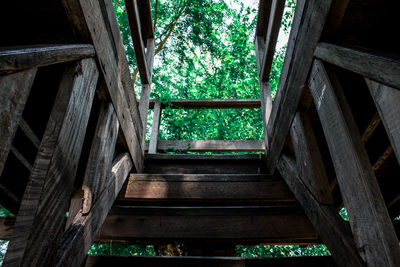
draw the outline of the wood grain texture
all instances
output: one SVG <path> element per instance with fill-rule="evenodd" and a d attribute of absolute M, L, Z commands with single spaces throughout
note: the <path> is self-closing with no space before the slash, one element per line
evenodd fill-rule
<path fill-rule="evenodd" d="M 142 37 L 145 41 L 146 40 L 150 38 L 154 38 L 153 25 L 150 2 L 149 0 L 139 0 L 137 3 L 138 7 L 140 20 L 140 24 L 142 28 Z"/>
<path fill-rule="evenodd" d="M 193 174 L 171 175 L 143 174 L 132 174 L 129 179 L 124 196 L 124 200 L 135 199 L 139 201 L 154 200 L 166 201 L 171 200 L 195 200 L 199 201 L 216 200 L 261 200 L 267 202 L 272 202 L 276 201 L 283 202 L 291 202 L 295 201 L 293 196 L 281 178 L 262 175 L 231 175 L 217 174 L 211 175 Z"/>
<path fill-rule="evenodd" d="M 268 123 L 271 115 L 273 102 L 272 101 L 271 92 L 271 88 L 269 83 L 266 83 L 260 82 L 260 93 L 261 107 L 262 115 L 264 130 L 264 143 L 266 147 L 265 149 L 268 150 L 267 144 L 268 145 L 269 144 L 267 130 Z"/>
<path fill-rule="evenodd" d="M 297 112 L 292 125 L 290 133 L 296 158 L 297 168 L 303 183 L 304 183 L 313 196 L 319 203 L 328 205 L 329 204 L 333 204 L 333 199 L 329 187 L 329 183 L 321 153 L 318 146 L 311 121 L 307 114 L 303 112 Z"/>
<path fill-rule="evenodd" d="M 400 89 L 400 59 L 395 56 L 391 57 L 379 55 L 376 51 L 365 51 L 349 48 L 327 43 L 319 43 L 315 51 L 315 56 L 322 60 L 359 74 L 367 78 L 394 88 Z"/>
<path fill-rule="evenodd" d="M 45 66 L 53 64 L 77 60 L 84 58 L 95 56 L 95 51 L 92 45 L 84 44 L 70 44 L 66 45 L 55 45 L 47 46 L 43 45 L 9 48 L 0 48 L 0 74 L 9 73 Z"/>
<path fill-rule="evenodd" d="M 261 106 L 260 99 L 171 99 L 168 101 L 168 105 L 172 108 L 184 108 L 191 109 L 204 108 L 217 109 L 230 108 L 228 109 L 235 108 L 258 108 Z M 156 100 L 155 99 L 151 99 L 149 104 L 149 108 L 153 110 Z M 162 105 L 163 109 L 166 105 Z"/>
<path fill-rule="evenodd" d="M 348 212 L 351 227 L 359 253 L 368 266 L 398 266 L 400 262 L 400 247 L 383 198 L 376 179 L 371 167 L 366 150 L 361 141 L 360 134 L 337 78 L 333 74 L 329 77 L 322 62 L 315 60 L 309 82 L 315 105 L 319 115 L 336 173 L 345 206 Z"/>
<path fill-rule="evenodd" d="M 91 209 L 96 200 L 103 188 L 106 179 L 111 169 L 112 160 L 113 160 L 119 125 L 114 109 L 111 103 L 109 103 L 102 106 L 96 127 L 95 134 L 92 144 L 86 169 L 82 186 L 84 193 L 84 198 L 82 210 L 82 214 L 87 214 Z"/>
<path fill-rule="evenodd" d="M 191 141 L 179 140 L 158 140 L 157 151 L 164 151 L 173 149 L 178 150 L 205 152 L 211 151 L 212 152 L 261 152 L 265 151 L 264 140 L 195 140 Z M 148 150 L 149 148 L 149 143 L 147 140 L 145 149 Z"/>
<path fill-rule="evenodd" d="M 400 110 L 400 91 L 395 89 L 373 81 L 367 78 L 366 81 L 377 108 L 378 113 L 381 118 L 391 144 L 399 163 L 400 163 L 400 116 L 399 118 Z"/>
<path fill-rule="evenodd" d="M 281 174 L 303 208 L 303 209 L 323 241 L 327 246 L 338 266 L 346 266 L 350 267 L 357 266 L 366 266 L 359 255 L 352 236 L 350 229 L 340 217 L 334 206 L 322 204 L 315 198 L 313 194 L 304 183 L 305 177 L 299 177 L 296 170 L 296 163 L 292 160 L 284 155 L 282 155 L 278 165 L 278 169 Z M 311 164 L 309 168 L 313 167 Z"/>
<path fill-rule="evenodd" d="M 161 119 L 161 104 L 157 102 L 155 105 L 154 109 L 153 118 L 152 124 L 150 141 L 148 151 L 148 153 L 152 154 L 156 153 L 157 149 L 158 141 L 159 130 Z"/>
<path fill-rule="evenodd" d="M 272 1 L 270 0 L 259 0 L 258 16 L 256 28 L 256 36 L 260 36 L 261 38 L 265 40 L 265 37 L 267 33 L 268 27 L 269 18 L 271 13 L 271 9 Z"/>
<path fill-rule="evenodd" d="M 307 1 L 303 0 L 297 2 L 296 9 L 285 58 L 279 83 L 276 96 L 267 129 L 268 140 L 267 163 L 267 168 L 269 173 L 273 173 L 283 148 L 293 120 L 302 91 L 303 87 L 306 82 L 307 76 L 312 63 L 314 50 L 320 38 L 321 33 L 330 8 L 331 0 L 322 1 L 312 0 Z"/>
<path fill-rule="evenodd" d="M 4 262 L 4 266 L 47 266 L 54 254 L 54 246 L 64 229 L 65 217 L 73 184 L 88 121 L 92 102 L 95 92 L 98 75 L 96 64 L 93 59 L 84 59 L 67 67 L 61 80 L 58 93 L 35 161 L 18 214 L 14 232 Z"/>
<path fill-rule="evenodd" d="M 17 129 L 27 100 L 36 74 L 36 69 L 23 72 L 0 76 L 0 146 L 1 144 L 0 153 L 0 175 L 1 175 Z"/>
<path fill-rule="evenodd" d="M 70 18 L 71 22 L 82 37 L 88 39 L 92 39 L 100 65 L 102 74 L 104 78 L 107 93 L 112 101 L 115 110 L 131 156 L 137 171 L 140 172 L 143 168 L 143 153 L 140 141 L 141 133 L 141 121 L 139 112 L 137 108 L 137 103 L 133 93 L 133 85 L 129 74 L 129 70 L 123 46 L 122 41 L 110 39 L 109 28 L 113 30 L 116 22 L 114 13 L 114 19 L 110 22 L 111 12 L 108 11 L 105 19 L 104 19 L 99 1 L 91 0 L 63 0 L 63 4 Z M 114 38 L 121 35 L 111 34 Z M 107 24 L 111 24 L 108 28 Z M 82 27 L 83 24 L 87 26 Z"/>
<path fill-rule="evenodd" d="M 40 141 L 39 139 L 29 126 L 27 122 L 22 118 L 20 120 L 19 126 L 24 133 L 29 139 L 37 149 L 38 149 L 40 145 Z"/>
<path fill-rule="evenodd" d="M 94 240 L 96 235 L 104 221 L 114 201 L 122 187 L 127 177 L 133 166 L 132 162 L 128 154 L 126 153 L 118 156 L 114 161 L 111 172 L 104 186 L 104 190 L 100 194 L 89 214 L 85 215 L 79 214 L 75 218 L 71 226 L 67 229 L 59 243 L 57 255 L 52 266 L 80 266 L 86 257 L 88 251 Z"/>

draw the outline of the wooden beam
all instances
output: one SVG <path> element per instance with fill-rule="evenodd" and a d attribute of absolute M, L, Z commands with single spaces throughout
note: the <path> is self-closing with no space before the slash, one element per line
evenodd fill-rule
<path fill-rule="evenodd" d="M 319 43 L 315 51 L 315 56 L 322 60 L 359 74 L 367 78 L 394 88 L 400 89 L 400 59 L 396 56 L 390 57 L 381 55 L 374 51 L 366 51 L 344 47 L 332 44 L 324 43 Z"/>
<path fill-rule="evenodd" d="M 264 142 L 265 146 L 269 145 L 267 130 L 268 123 L 271 115 L 273 102 L 272 101 L 271 92 L 271 88 L 269 83 L 266 83 L 260 82 L 260 86 L 261 106 L 262 115 L 264 130 Z M 268 147 L 265 149 L 268 150 Z"/>
<path fill-rule="evenodd" d="M 306 214 L 316 229 L 323 241 L 327 246 L 338 266 L 347 266 L 351 267 L 356 266 L 366 266 L 359 255 L 356 247 L 354 243 L 350 229 L 340 217 L 334 206 L 322 204 L 314 196 L 314 195 L 304 183 L 305 177 L 299 177 L 296 170 L 296 163 L 292 160 L 284 155 L 282 155 L 278 165 L 278 169 L 281 174 L 301 205 Z M 313 165 L 308 165 L 310 169 L 314 167 Z"/>
<path fill-rule="evenodd" d="M 15 218 L 14 216 L 11 216 L 7 217 L 0 217 L 0 240 L 10 240 L 14 227 L 15 222 Z"/>
<path fill-rule="evenodd" d="M 288 134 L 297 108 L 298 103 L 312 63 L 314 51 L 321 34 L 331 4 L 331 0 L 323 1 L 311 0 L 307 1 L 298 1 L 295 13 L 284 63 L 276 96 L 267 129 L 268 141 L 267 148 L 268 146 L 267 157 L 267 168 L 269 173 L 273 173 L 275 169 Z"/>
<path fill-rule="evenodd" d="M 39 139 L 29 126 L 26 121 L 22 118 L 20 120 L 19 126 L 24 133 L 29 139 L 37 149 L 38 149 L 40 145 L 40 141 Z"/>
<path fill-rule="evenodd" d="M 137 64 L 142 84 L 149 84 L 151 80 L 150 77 L 150 69 L 146 61 L 145 50 L 145 46 L 143 38 L 142 29 L 140 21 L 138 8 L 137 4 L 137 0 L 126 0 L 125 4 L 127 11 L 128 19 L 132 37 Z"/>
<path fill-rule="evenodd" d="M 272 2 L 271 0 L 260 0 L 259 2 L 258 15 L 256 29 L 256 36 L 261 36 L 264 40 L 268 30 L 268 24 L 271 12 L 271 8 Z"/>
<path fill-rule="evenodd" d="M 157 102 L 156 101 L 154 109 L 152 125 L 150 141 L 149 146 L 148 153 L 152 154 L 156 153 L 157 149 L 158 140 L 159 130 L 161 119 L 161 104 Z"/>
<path fill-rule="evenodd" d="M 400 91 L 395 89 L 373 81 L 367 78 L 366 81 L 373 99 L 377 108 L 377 110 L 381 118 L 387 134 L 399 163 L 400 163 L 400 121 L 399 117 L 400 111 Z"/>
<path fill-rule="evenodd" d="M 154 38 L 153 25 L 152 17 L 151 12 L 150 1 L 148 0 L 139 0 L 137 3 L 138 7 L 140 20 L 140 24 L 142 28 L 142 38 L 145 40 Z"/>
<path fill-rule="evenodd" d="M 333 200 L 329 187 L 329 183 L 324 164 L 312 126 L 311 120 L 305 112 L 297 112 L 292 125 L 290 133 L 296 158 L 297 168 L 303 183 L 304 183 L 313 196 L 319 203 L 327 205 L 333 205 Z"/>
<path fill-rule="evenodd" d="M 59 243 L 57 255 L 52 265 L 53 266 L 80 266 L 86 257 L 88 251 L 94 240 L 96 235 L 104 221 L 114 201 L 122 187 L 127 177 L 133 166 L 132 162 L 128 154 L 127 153 L 119 155 L 114 161 L 111 172 L 104 186 L 104 190 L 100 194 L 97 200 L 94 204 L 88 215 L 79 214 L 75 218 L 71 226 L 67 229 Z"/>
<path fill-rule="evenodd" d="M 62 78 L 57 96 L 32 170 L 18 214 L 14 232 L 4 261 L 4 266 L 47 266 L 54 252 L 53 248 L 64 229 L 65 215 L 68 206 L 83 143 L 91 106 L 95 93 L 98 75 L 96 64 L 93 59 L 84 59 L 67 67 Z"/>
<path fill-rule="evenodd" d="M 86 44 L 70 44 L 66 45 L 53 45 L 49 46 L 43 45 L 8 48 L 0 48 L 0 74 L 10 73 L 59 63 L 78 60 L 83 58 L 92 57 L 95 55 L 95 51 L 92 45 Z"/>
<path fill-rule="evenodd" d="M 325 135 L 338 180 L 344 203 L 349 215 L 350 223 L 358 251 L 368 266 L 397 266 L 400 262 L 400 249 L 396 235 L 377 181 L 370 164 L 366 150 L 362 143 L 358 129 L 337 78 L 329 77 L 322 62 L 316 59 L 309 80 L 309 84 Z"/>
<path fill-rule="evenodd" d="M 265 152 L 264 140 L 195 140 L 191 141 L 179 140 L 158 140 L 157 150 L 163 152 L 161 151 L 172 150 L 170 149 L 177 150 L 191 151 L 202 152 Z M 147 140 L 145 149 L 148 150 L 149 148 L 149 143 Z"/>
<path fill-rule="evenodd" d="M 167 105 L 173 108 L 179 108 L 196 109 L 200 108 L 219 109 L 230 108 L 228 109 L 243 108 L 257 108 L 261 107 L 260 99 L 170 99 L 167 104 L 162 105 L 163 109 Z M 155 99 L 151 99 L 149 104 L 149 108 L 153 110 L 156 100 Z"/>
<path fill-rule="evenodd" d="M 115 110 L 131 156 L 137 171 L 140 172 L 143 168 L 143 153 L 141 144 L 142 126 L 139 112 L 133 90 L 133 86 L 122 42 L 119 34 L 113 33 L 114 38 L 111 39 L 108 28 L 115 29 L 116 20 L 115 19 L 115 13 L 111 13 L 107 8 L 107 20 L 99 19 L 104 17 L 100 2 L 105 2 L 93 0 L 62 0 L 64 6 L 72 24 L 83 39 L 91 39 L 95 48 L 105 83 L 106 91 L 113 104 Z M 113 14 L 113 20 L 110 19 Z M 113 40 L 118 37 L 118 40 Z"/>
<path fill-rule="evenodd" d="M 230 206 L 216 207 L 160 207 L 156 206 L 128 207 L 114 207 L 112 211 L 108 216 L 99 234 L 103 239 L 124 240 L 158 240 L 162 239 L 177 240 L 228 240 L 237 242 L 254 241 L 267 243 L 306 242 L 316 242 L 317 236 L 313 227 L 301 210 L 295 207 Z"/>
<path fill-rule="evenodd" d="M 361 136 L 361 141 L 365 144 L 369 139 L 373 133 L 379 125 L 381 121 L 381 119 L 378 113 L 375 113 L 375 114 Z"/>
<path fill-rule="evenodd" d="M 269 18 L 268 29 L 266 37 L 266 46 L 264 52 L 264 56 L 262 57 L 262 61 L 260 77 L 260 82 L 269 82 L 270 73 L 274 55 L 275 53 L 275 49 L 282 20 L 283 11 L 285 6 L 285 0 L 272 0 L 271 9 L 271 13 Z"/>
<path fill-rule="evenodd" d="M 217 201 L 230 201 L 251 200 L 267 202 L 294 202 L 295 199 L 281 178 L 277 177 L 264 175 L 220 174 L 184 174 L 180 175 L 152 174 L 131 174 L 124 195 L 124 200 L 134 199 L 138 201 L 146 201 L 155 200 L 159 201 L 194 200 L 206 202 L 212 200 Z"/>
<path fill-rule="evenodd" d="M 103 188 L 104 184 L 111 169 L 118 133 L 119 124 L 113 107 L 111 103 L 109 103 L 102 106 L 98 120 L 87 164 L 82 187 L 84 194 L 82 213 L 84 214 L 88 214 Z"/>
<path fill-rule="evenodd" d="M 31 163 L 29 163 L 23 155 L 13 146 L 11 146 L 11 149 L 10 149 L 14 155 L 26 168 L 30 173 L 32 169 L 32 167 Z"/>
<path fill-rule="evenodd" d="M 331 257 L 325 256 L 292 257 L 274 258 L 249 258 L 227 257 L 201 257 L 193 256 L 175 257 L 171 256 L 167 257 L 156 256 L 154 257 L 132 256 L 97 256 L 89 255 L 86 261 L 86 267 L 91 267 L 110 266 L 114 265 L 121 266 L 136 266 L 159 267 L 171 267 L 182 266 L 201 267 L 205 266 L 212 267 L 257 267 L 261 266 L 286 267 L 304 266 L 311 267 L 318 267 L 322 266 L 327 267 L 335 267 L 336 265 Z"/>
<path fill-rule="evenodd" d="M 27 100 L 36 74 L 36 69 L 23 72 L 0 76 L 0 148 L 0 175 L 1 175 L 17 129 Z"/>

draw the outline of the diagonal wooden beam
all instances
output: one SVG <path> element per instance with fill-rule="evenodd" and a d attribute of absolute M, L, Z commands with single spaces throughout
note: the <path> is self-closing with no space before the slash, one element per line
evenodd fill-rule
<path fill-rule="evenodd" d="M 398 266 L 400 262 L 400 249 L 396 235 L 377 181 L 368 158 L 367 152 L 361 141 L 360 135 L 349 106 L 346 101 L 343 91 L 337 79 L 333 74 L 329 76 L 322 62 L 315 59 L 309 82 L 309 86 L 312 93 L 329 149 L 338 180 L 344 203 L 349 215 L 350 223 L 358 251 L 368 266 Z"/>

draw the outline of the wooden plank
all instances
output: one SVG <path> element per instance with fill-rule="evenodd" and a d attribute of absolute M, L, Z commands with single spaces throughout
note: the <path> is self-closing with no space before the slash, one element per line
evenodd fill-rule
<path fill-rule="evenodd" d="M 340 217 L 335 207 L 331 205 L 326 205 L 319 202 L 314 196 L 314 195 L 304 183 L 305 177 L 299 177 L 296 170 L 296 163 L 292 160 L 284 155 L 282 155 L 278 165 L 278 169 L 281 174 L 301 205 L 306 214 L 316 229 L 323 241 L 327 246 L 338 266 L 347 266 L 351 267 L 356 266 L 366 266 L 358 253 L 357 248 L 354 243 L 350 229 Z M 310 169 L 314 167 L 313 165 L 308 165 Z"/>
<path fill-rule="evenodd" d="M 309 84 L 325 135 L 338 180 L 344 203 L 349 215 L 350 223 L 358 251 L 368 266 L 398 266 L 400 262 L 400 248 L 386 206 L 370 164 L 366 150 L 362 143 L 358 129 L 339 83 L 333 75 L 330 79 L 321 61 L 315 60 L 310 78 Z"/>
<path fill-rule="evenodd" d="M 369 79 L 365 79 L 369 88 L 371 94 L 373 98 L 379 114 L 381 118 L 387 134 L 390 141 L 395 154 L 400 163 L 400 122 L 399 118 L 400 110 L 400 91 L 395 89 L 373 81 Z"/>
<path fill-rule="evenodd" d="M 12 145 L 10 150 L 12 151 L 12 152 L 21 163 L 27 168 L 29 172 L 32 170 L 32 166 L 20 152 L 13 146 Z"/>
<path fill-rule="evenodd" d="M 148 0 L 139 0 L 137 3 L 138 7 L 140 20 L 140 24 L 142 28 L 142 38 L 145 40 L 154 38 L 153 25 L 152 17 L 151 12 L 150 1 Z"/>
<path fill-rule="evenodd" d="M 303 86 L 306 82 L 307 76 L 312 63 L 314 50 L 318 42 L 331 4 L 331 0 L 323 1 L 312 0 L 308 1 L 297 1 L 297 4 L 284 63 L 276 96 L 267 129 L 268 140 L 267 163 L 267 168 L 270 173 L 274 172 L 277 163 L 283 148 L 293 120 L 302 91 Z"/>
<path fill-rule="evenodd" d="M 400 59 L 396 56 L 390 57 L 386 55 L 381 55 L 374 51 L 366 51 L 344 47 L 327 43 L 319 43 L 315 51 L 315 56 L 322 60 L 359 74 L 367 78 L 394 88 L 400 89 Z"/>
<path fill-rule="evenodd" d="M 47 266 L 54 252 L 53 248 L 64 229 L 65 215 L 68 205 L 83 142 L 92 102 L 97 82 L 98 73 L 95 61 L 91 59 L 85 59 L 70 65 L 65 70 L 53 108 L 32 170 L 18 214 L 14 232 L 4 262 L 4 266 Z"/>
<path fill-rule="evenodd" d="M 361 136 L 361 141 L 364 143 L 366 143 L 369 139 L 373 133 L 379 125 L 381 121 L 380 117 L 378 113 L 375 113 L 375 114 L 371 120 L 367 127 Z"/>
<path fill-rule="evenodd" d="M 271 115 L 273 102 L 272 101 L 271 92 L 271 88 L 269 83 L 266 83 L 260 82 L 260 87 L 261 107 L 264 130 L 264 142 L 265 146 L 269 145 L 267 130 L 268 123 Z M 268 147 L 265 149 L 268 150 Z"/>
<path fill-rule="evenodd" d="M 111 103 L 109 103 L 102 106 L 98 120 L 87 164 L 82 186 L 84 193 L 84 197 L 82 211 L 83 215 L 89 213 L 92 207 L 103 188 L 106 179 L 111 169 L 118 133 L 119 124 L 113 107 Z"/>
<path fill-rule="evenodd" d="M 161 239 L 178 240 L 220 240 L 240 242 L 250 241 L 278 243 L 284 243 L 289 240 L 293 242 L 311 242 L 317 239 L 314 228 L 300 209 L 293 207 L 226 206 L 222 207 L 159 207 L 155 206 L 114 207 L 108 216 L 99 234 L 103 238 L 117 240 L 157 240 Z"/>
<path fill-rule="evenodd" d="M 276 258 L 248 258 L 226 257 L 187 256 L 183 257 L 172 256 L 166 257 L 157 256 L 153 257 L 133 256 L 97 256 L 89 255 L 86 261 L 86 267 L 91 267 L 110 266 L 114 265 L 121 266 L 136 266 L 159 267 L 171 267 L 182 266 L 201 267 L 205 266 L 212 267 L 258 267 L 262 266 L 285 267 L 297 267 L 301 266 L 316 267 L 324 266 L 327 267 L 334 267 L 336 266 L 332 258 L 327 256 L 290 257 Z"/>
<path fill-rule="evenodd" d="M 272 1 L 270 0 L 260 0 L 259 2 L 258 15 L 256 29 L 256 36 L 262 37 L 265 41 L 265 37 L 267 33 L 268 27 L 269 17 L 270 17 Z"/>
<path fill-rule="evenodd" d="M 21 47 L 3 48 L 0 49 L 0 74 L 10 73 L 49 65 L 59 63 L 78 60 L 83 58 L 92 57 L 95 55 L 95 51 L 92 45 L 86 44 L 70 44 L 66 45 L 50 45 L 52 46 L 42 45 Z"/>
<path fill-rule="evenodd" d="M 72 223 L 76 215 L 80 212 L 81 212 L 83 205 L 84 194 L 82 189 L 78 189 L 73 193 L 71 198 L 69 207 L 67 220 L 65 226 L 65 230 L 69 228 L 69 227 Z"/>
<path fill-rule="evenodd" d="M 23 72 L 0 76 L 0 148 L 0 175 L 1 175 L 17 129 L 27 100 L 36 74 L 36 69 Z"/>
<path fill-rule="evenodd" d="M 143 201 L 156 200 L 160 201 L 183 200 L 195 200 L 205 202 L 209 200 L 224 200 L 228 201 L 251 200 L 259 200 L 265 202 L 291 202 L 295 201 L 293 196 L 281 178 L 263 175 L 250 175 L 200 174 L 165 175 L 155 174 L 132 174 L 129 179 L 126 190 L 124 193 L 124 200 L 134 199 L 138 201 Z"/>
<path fill-rule="evenodd" d="M 151 133 L 150 141 L 149 146 L 148 153 L 152 154 L 156 153 L 157 149 L 158 140 L 159 130 L 161 119 L 161 107 L 160 103 L 157 102 L 155 105 L 154 109 L 152 126 Z"/>
<path fill-rule="evenodd" d="M 103 18 L 102 10 L 99 1 L 91 0 L 62 0 L 64 6 L 71 21 L 75 28 L 82 37 L 86 39 L 92 39 L 97 55 L 105 82 L 106 91 L 112 101 L 115 110 L 131 156 L 137 171 L 140 172 L 143 168 L 143 153 L 140 139 L 142 132 L 138 130 L 142 128 L 140 116 L 136 105 L 137 105 L 133 92 L 133 86 L 130 78 L 128 65 L 122 43 L 119 38 L 115 44 L 108 33 L 107 23 L 111 23 L 111 29 L 116 28 L 112 25 L 116 23 L 115 19 L 110 21 L 110 12 L 108 12 L 107 21 L 98 18 Z M 118 53 L 113 53 L 115 48 Z"/>
<path fill-rule="evenodd" d="M 182 108 L 193 109 L 202 108 L 217 109 L 230 108 L 228 109 L 235 108 L 257 108 L 261 107 L 260 99 L 170 99 L 167 105 L 173 108 Z M 150 99 L 149 108 L 153 109 L 156 101 L 158 101 L 154 99 Z M 162 107 L 166 107 L 163 104 Z"/>
<path fill-rule="evenodd" d="M 271 8 L 271 12 L 269 20 L 267 33 L 266 38 L 266 46 L 264 51 L 264 55 L 262 59 L 262 63 L 260 77 L 260 82 L 269 82 L 270 73 L 274 55 L 275 53 L 275 49 L 281 24 L 283 12 L 285 5 L 285 0 L 272 0 Z"/>
<path fill-rule="evenodd" d="M 107 180 L 103 190 L 94 204 L 89 214 L 86 216 L 82 214 L 76 216 L 71 226 L 67 229 L 59 243 L 57 255 L 52 265 L 53 266 L 80 266 L 84 260 L 90 247 L 92 244 L 96 235 L 104 221 L 114 201 L 122 187 L 127 177 L 133 166 L 132 162 L 128 154 L 125 153 L 116 158 L 113 164 L 111 173 Z"/>
<path fill-rule="evenodd" d="M 140 22 L 139 13 L 138 11 L 137 0 L 126 0 L 125 4 L 127 11 L 128 19 L 132 37 L 137 64 L 142 84 L 149 84 L 151 80 L 150 77 L 150 69 L 146 61 L 145 50 L 145 46 L 143 38 L 142 29 Z"/>
<path fill-rule="evenodd" d="M 329 183 L 324 164 L 312 126 L 312 122 L 306 113 L 302 112 L 297 112 L 292 125 L 290 133 L 296 158 L 297 168 L 302 181 L 306 186 L 313 196 L 320 204 L 333 205 L 333 199 L 329 187 Z"/>
<path fill-rule="evenodd" d="M 40 141 L 39 139 L 29 126 L 27 122 L 22 118 L 20 120 L 19 126 L 24 133 L 29 139 L 37 149 L 38 149 L 40 145 Z"/>
<path fill-rule="evenodd" d="M 179 140 L 158 140 L 157 151 L 164 151 L 173 149 L 176 150 L 192 151 L 201 152 L 265 152 L 264 140 L 195 140 L 191 141 Z M 145 149 L 148 150 L 149 148 L 149 143 L 147 140 Z"/>

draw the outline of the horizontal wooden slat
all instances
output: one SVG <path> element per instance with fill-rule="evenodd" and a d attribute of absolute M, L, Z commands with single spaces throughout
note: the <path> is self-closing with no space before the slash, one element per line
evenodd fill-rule
<path fill-rule="evenodd" d="M 70 44 L 68 45 L 54 45 L 48 46 L 42 45 L 38 46 L 5 48 L 0 48 L 0 74 L 9 73 L 23 70 L 33 68 L 64 62 L 77 60 L 88 57 L 92 57 L 95 55 L 95 51 L 92 45 L 84 44 Z"/>
<path fill-rule="evenodd" d="M 285 183 L 281 178 L 265 175 L 239 175 L 232 174 L 228 175 L 222 174 L 183 174 L 179 175 L 175 174 L 166 174 L 162 175 L 158 174 L 131 174 L 124 196 L 125 200 L 134 199 L 139 201 L 154 200 L 164 201 L 173 200 L 192 200 L 203 201 L 216 200 L 237 201 L 242 200 L 283 201 L 295 201 L 295 199 Z"/>
<path fill-rule="evenodd" d="M 191 141 L 181 140 L 159 140 L 157 143 L 157 151 L 164 151 L 173 149 L 176 150 L 192 151 L 201 152 L 261 152 L 265 151 L 264 140 L 195 140 Z M 149 143 L 147 140 L 145 150 L 147 151 L 149 147 Z"/>
<path fill-rule="evenodd" d="M 194 256 L 176 257 L 161 257 L 117 256 L 88 256 L 85 267 L 114 266 L 132 266 L 163 267 L 189 266 L 194 267 L 201 267 L 205 266 L 212 267 L 258 267 L 262 266 L 285 267 L 296 267 L 300 266 L 317 267 L 323 266 L 328 267 L 332 267 L 336 266 L 332 258 L 325 256 L 294 257 L 278 258 L 246 258 L 224 257 L 198 257 Z"/>
<path fill-rule="evenodd" d="M 261 104 L 260 99 L 170 99 L 167 104 L 161 104 L 164 109 L 169 103 L 172 108 L 184 108 L 193 109 L 204 108 L 214 109 L 237 108 L 260 108 Z M 156 100 L 155 99 L 151 99 L 149 104 L 149 108 L 153 110 Z"/>
<path fill-rule="evenodd" d="M 224 207 L 168 207 L 146 206 L 124 207 L 114 207 L 104 223 L 99 235 L 101 239 L 128 240 L 174 239 L 181 240 L 230 240 L 238 242 L 243 241 L 253 241 L 277 243 L 291 241 L 301 242 L 303 240 L 316 240 L 317 236 L 313 227 L 301 210 L 295 207 L 248 207 L 244 206 Z"/>
<path fill-rule="evenodd" d="M 376 52 L 366 51 L 344 47 L 332 44 L 324 43 L 319 43 L 314 54 L 317 58 L 353 72 L 360 74 L 370 79 L 398 89 L 400 89 L 400 58 L 396 57 L 388 57 L 380 55 Z"/>

